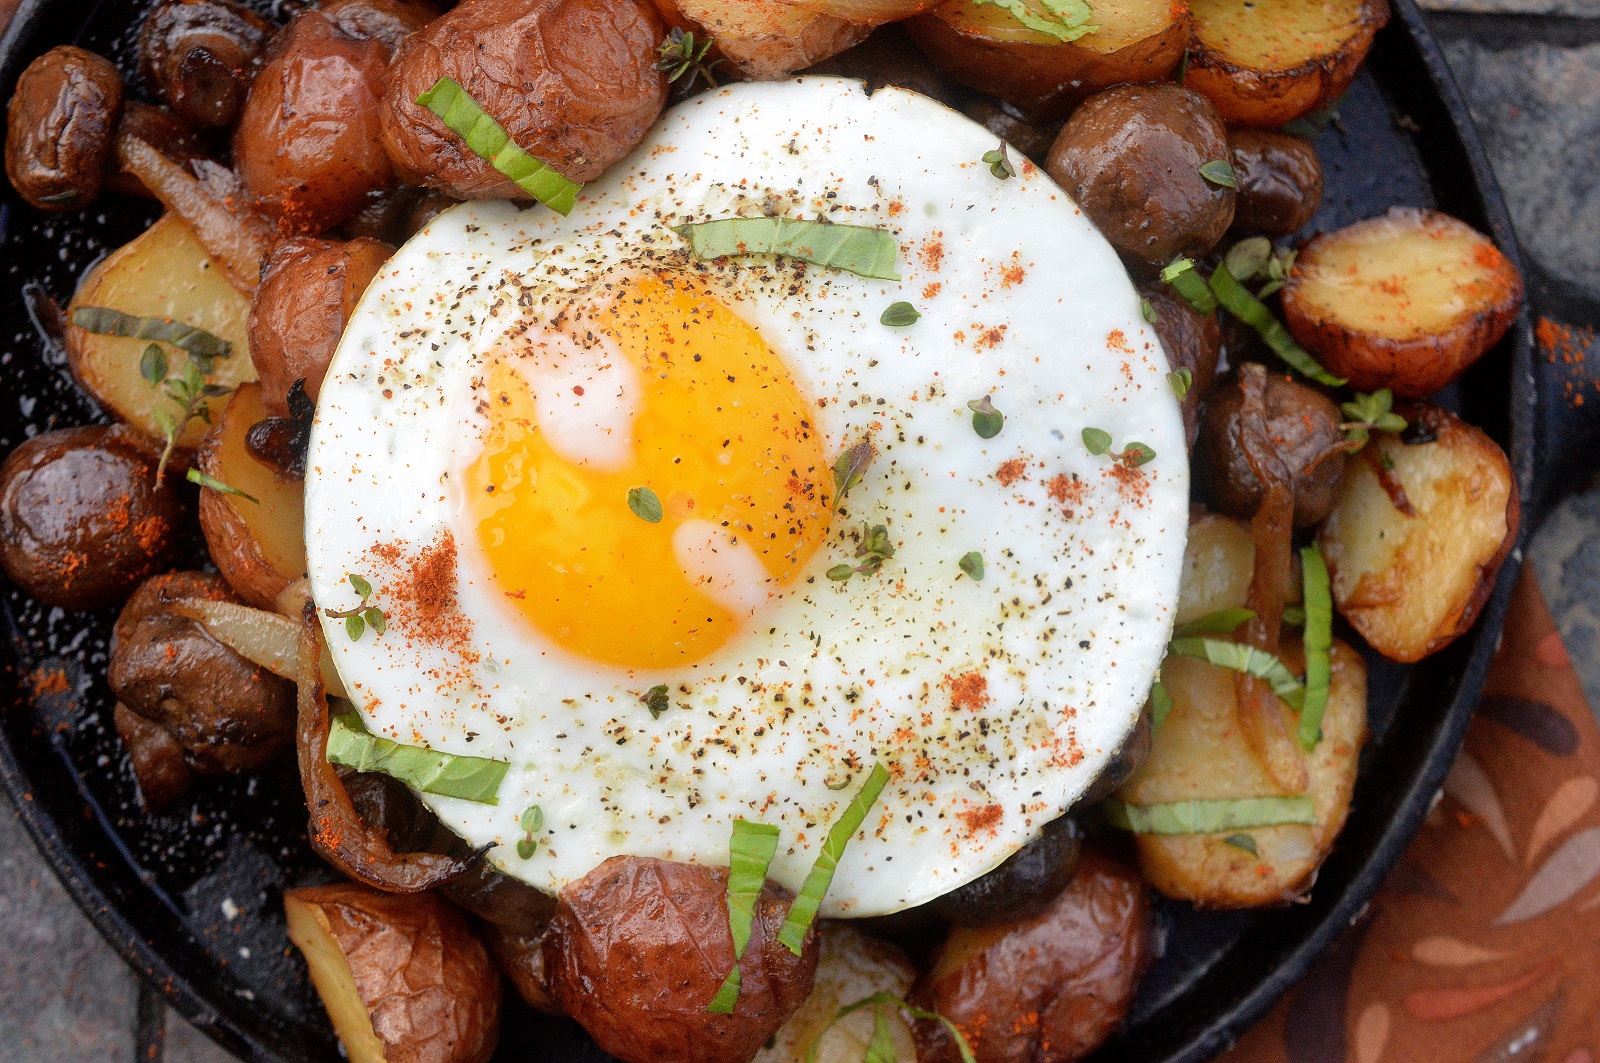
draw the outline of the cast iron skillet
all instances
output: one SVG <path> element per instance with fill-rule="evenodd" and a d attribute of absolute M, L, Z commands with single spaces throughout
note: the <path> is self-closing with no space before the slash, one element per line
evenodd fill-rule
<path fill-rule="evenodd" d="M 66 615 L 3 585 L 4 637 L 0 637 L 0 777 L 45 857 L 106 939 L 192 1022 L 240 1057 L 268 1062 L 338 1059 L 327 1021 L 284 934 L 281 889 L 333 877 L 306 846 L 304 803 L 291 762 L 257 777 L 208 785 L 184 813 L 155 821 L 141 814 L 125 756 L 113 732 L 104 674 L 112 614 Z M 1156 1063 L 1198 1063 L 1225 1047 L 1301 976 L 1339 932 L 1354 922 L 1419 825 L 1455 754 L 1493 654 L 1521 550 L 1507 562 L 1477 627 L 1448 650 L 1408 669 L 1369 656 L 1373 741 L 1365 753 L 1353 813 L 1307 904 L 1270 912 L 1207 914 L 1174 904 L 1163 907 L 1166 953 L 1149 978 L 1123 1035 L 1095 1058 Z M 1311 229 L 1331 229 L 1395 205 L 1435 206 L 1491 233 L 1513 261 L 1517 255 L 1508 215 L 1457 91 L 1413 0 L 1392 0 L 1396 14 L 1341 108 L 1341 121 L 1317 140 L 1328 178 L 1325 201 Z M 155 213 L 148 204 L 109 197 L 82 215 L 44 217 L 17 203 L 8 186 L 0 195 L 0 231 L 6 242 L 0 307 L 0 455 L 37 431 L 104 419 L 102 412 L 71 383 L 58 345 L 50 337 L 51 299 L 64 305 L 78 276 L 97 258 L 142 230 Z M 1531 357 L 1531 327 L 1526 310 L 1508 337 L 1444 398 L 1506 447 L 1530 515 L 1540 511 L 1563 464 L 1535 451 L 1535 438 L 1563 440 L 1563 452 L 1593 436 Z M 0 99 L 27 60 L 56 44 L 72 42 L 110 56 L 127 70 L 142 0 L 97 0 L 85 15 L 75 0 L 26 0 L 0 45 Z M 574 1061 L 603 1058 L 574 1025 L 537 1016 L 511 1005 L 499 1059 Z"/>

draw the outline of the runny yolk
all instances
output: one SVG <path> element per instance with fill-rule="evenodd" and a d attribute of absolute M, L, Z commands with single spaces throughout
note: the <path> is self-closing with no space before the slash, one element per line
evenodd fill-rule
<path fill-rule="evenodd" d="M 686 278 L 647 276 L 621 283 L 605 307 L 504 343 L 492 354 L 485 378 L 488 425 L 482 450 L 467 471 L 468 514 L 497 587 L 536 629 L 570 652 L 613 665 L 651 669 L 701 660 L 735 637 L 762 604 L 796 581 L 828 532 L 832 509 L 831 469 L 809 400 L 778 356 L 752 328 L 703 288 Z M 651 524 L 630 509 L 629 491 L 642 486 L 654 491 L 665 515 Z"/>

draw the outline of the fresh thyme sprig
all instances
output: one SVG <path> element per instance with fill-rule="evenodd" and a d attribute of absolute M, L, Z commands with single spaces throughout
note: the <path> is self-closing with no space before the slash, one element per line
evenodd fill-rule
<path fill-rule="evenodd" d="M 709 36 L 698 42 L 693 32 L 674 27 L 658 48 L 659 58 L 655 64 L 655 69 L 666 73 L 670 82 L 675 82 L 687 72 L 690 76 L 684 87 L 691 88 L 697 77 L 703 77 L 711 88 L 719 87 L 712 70 L 724 61 L 720 59 L 707 61 L 707 55 L 716 42 Z"/>
<path fill-rule="evenodd" d="M 859 564 L 841 563 L 830 568 L 826 574 L 829 579 L 838 582 L 848 581 L 854 575 L 872 575 L 880 570 L 884 562 L 894 556 L 895 550 L 886 527 L 882 525 L 867 526 L 863 524 L 860 540 L 854 552 L 854 557 L 859 559 Z"/>
<path fill-rule="evenodd" d="M 160 388 L 163 395 L 181 407 L 181 414 L 176 416 L 164 406 L 155 410 L 152 415 L 165 436 L 165 445 L 158 463 L 155 482 L 158 487 L 163 483 L 166 468 L 188 423 L 198 417 L 207 424 L 211 423 L 209 400 L 231 393 L 231 388 L 212 383 L 209 378 L 215 370 L 219 356 L 191 351 L 183 375 L 169 375 L 170 363 L 165 351 L 155 342 L 145 348 L 140 363 L 141 374 L 152 388 Z"/>
<path fill-rule="evenodd" d="M 371 627 L 377 637 L 386 631 L 386 618 L 383 610 L 372 603 L 374 591 L 367 579 L 355 573 L 347 573 L 347 579 L 354 591 L 360 596 L 361 600 L 354 608 L 342 610 L 324 608 L 324 614 L 332 619 L 344 619 L 347 634 L 351 641 L 359 641 L 367 627 Z"/>

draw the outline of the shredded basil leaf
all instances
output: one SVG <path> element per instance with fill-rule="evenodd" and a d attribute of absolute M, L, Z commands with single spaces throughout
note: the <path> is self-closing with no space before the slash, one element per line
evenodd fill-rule
<path fill-rule="evenodd" d="M 169 343 L 203 360 L 211 360 L 229 356 L 232 352 L 231 343 L 203 329 L 166 318 L 142 317 L 103 307 L 84 306 L 74 309 L 71 318 L 71 324 L 96 334 L 160 341 Z M 156 376 L 153 365 L 141 364 L 141 371 L 157 384 L 166 377 L 164 359 L 161 372 Z M 211 372 L 209 365 L 202 371 Z"/>
<path fill-rule="evenodd" d="M 730 930 L 734 947 L 735 964 L 706 1010 L 720 1014 L 732 1014 L 736 1007 L 741 981 L 739 964 L 751 936 L 756 907 L 779 842 L 779 828 L 773 825 L 735 819 L 730 844 L 730 865 L 727 889 L 727 903 Z"/>
<path fill-rule="evenodd" d="M 582 186 L 555 170 L 514 143 L 506 132 L 459 83 L 449 77 L 441 77 L 432 88 L 417 98 L 415 102 L 433 113 L 453 132 L 463 139 L 469 149 L 535 199 L 564 216 L 572 210 Z"/>
<path fill-rule="evenodd" d="M 1160 279 L 1174 288 L 1191 306 L 1195 311 L 1203 315 L 1213 313 L 1217 308 L 1219 301 L 1189 258 L 1177 258 L 1160 272 Z"/>
<path fill-rule="evenodd" d="M 368 732 L 359 714 L 351 712 L 332 716 L 326 752 L 327 762 L 366 772 L 380 772 L 391 776 L 422 792 L 457 798 L 490 805 L 498 805 L 497 791 L 509 768 L 508 762 L 434 751 L 421 746 L 404 745 Z"/>
<path fill-rule="evenodd" d="M 1169 654 L 1203 660 L 1214 665 L 1249 674 L 1266 681 L 1278 697 L 1293 709 L 1298 710 L 1302 707 L 1305 689 L 1301 683 L 1278 657 L 1260 649 L 1242 644 L 1218 639 L 1198 637 L 1174 638 L 1169 645 Z"/>
<path fill-rule="evenodd" d="M 939 1022 L 949 1032 L 956 1044 L 962 1063 L 976 1063 L 976 1059 L 966 1037 L 955 1024 L 938 1013 L 913 1006 L 903 999 L 888 992 L 879 992 L 841 1008 L 812 1044 L 806 1055 L 806 1063 L 817 1063 L 822 1037 L 840 1020 L 862 1009 L 891 1006 L 916 1019 Z"/>
<path fill-rule="evenodd" d="M 881 762 L 875 764 L 862 786 L 840 817 L 831 828 L 815 861 L 779 930 L 778 940 L 795 955 L 801 955 L 805 936 L 815 918 L 848 842 L 861 827 L 871 806 L 890 779 L 887 770 Z"/>
<path fill-rule="evenodd" d="M 1163 682 L 1159 678 L 1153 683 L 1149 697 L 1152 727 L 1160 727 L 1172 710 L 1174 703 L 1170 694 L 1166 689 Z"/>
<path fill-rule="evenodd" d="M 1099 30 L 1100 26 L 1088 24 L 1094 13 L 1083 0 L 1038 0 L 1038 5 L 1049 14 L 1042 14 L 1024 0 L 975 0 L 980 4 L 1001 7 L 1026 28 L 1049 35 L 1063 42 L 1075 41 L 1085 35 Z"/>
<path fill-rule="evenodd" d="M 1217 303 L 1254 329 L 1260 336 L 1285 362 L 1308 378 L 1331 387 L 1343 386 L 1347 380 L 1332 375 L 1298 344 L 1288 330 L 1263 303 L 1242 286 L 1223 263 L 1213 271 L 1208 286 Z"/>
<path fill-rule="evenodd" d="M 1174 632 L 1174 637 L 1186 637 L 1209 634 L 1229 634 L 1248 621 L 1255 618 L 1256 612 L 1247 608 L 1236 607 L 1219 609 L 1178 626 Z"/>
<path fill-rule="evenodd" d="M 730 218 L 678 226 L 674 230 L 688 241 L 693 254 L 700 259 L 772 254 L 789 257 L 875 279 L 900 280 L 895 270 L 899 242 L 888 229 L 832 223 L 820 220 L 777 217 L 754 218 Z"/>
<path fill-rule="evenodd" d="M 1322 738 L 1322 721 L 1331 689 L 1332 602 L 1328 569 L 1319 549 L 1314 544 L 1301 550 L 1303 592 L 1305 601 L 1305 624 L 1303 636 L 1306 670 L 1305 691 L 1299 729 L 1299 740 L 1305 751 L 1313 750 Z"/>
<path fill-rule="evenodd" d="M 1129 805 L 1115 799 L 1105 801 L 1106 816 L 1112 825 L 1135 833 L 1165 835 L 1218 833 L 1224 831 L 1292 824 L 1315 824 L 1314 804 L 1310 796 L 1267 796 L 1263 797 L 1228 799 L 1198 799 L 1146 805 Z"/>
<path fill-rule="evenodd" d="M 1282 622 L 1290 626 L 1301 627 L 1306 623 L 1306 614 L 1303 607 L 1290 605 L 1285 607 L 1282 614 Z"/>

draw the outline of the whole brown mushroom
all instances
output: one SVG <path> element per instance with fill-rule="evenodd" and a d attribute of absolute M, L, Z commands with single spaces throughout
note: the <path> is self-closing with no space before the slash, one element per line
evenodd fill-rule
<path fill-rule="evenodd" d="M 1172 371 L 1186 370 L 1190 373 L 1188 387 L 1181 401 L 1181 406 L 1187 443 L 1192 450 L 1198 431 L 1200 411 L 1214 384 L 1223 343 L 1223 327 L 1216 312 L 1201 314 L 1169 284 L 1157 281 L 1140 287 L 1140 294 L 1147 301 L 1152 322 Z"/>
<path fill-rule="evenodd" d="M 166 728 L 131 711 L 119 702 L 114 709 L 114 723 L 120 739 L 128 752 L 141 799 L 146 811 L 159 816 L 188 794 L 194 775 L 184 756 L 183 748 Z"/>
<path fill-rule="evenodd" d="M 400 45 L 382 112 L 383 140 L 403 180 L 435 188 L 459 199 L 529 198 L 525 192 L 468 149 L 464 141 L 415 100 L 443 77 L 455 79 L 522 149 L 576 182 L 589 182 L 629 151 L 644 136 L 661 110 L 667 95 L 667 77 L 655 67 L 665 30 L 654 6 L 643 0 L 467 0 Z"/>
<path fill-rule="evenodd" d="M 221 577 L 197 572 L 179 572 L 153 578 L 142 585 L 125 606 L 114 627 L 115 641 L 107 677 L 111 690 L 128 709 L 165 728 L 182 747 L 189 766 L 202 775 L 253 770 L 266 763 L 293 742 L 296 715 L 294 685 L 247 660 L 215 638 L 199 623 L 173 611 L 174 604 L 183 598 L 236 601 Z"/>
<path fill-rule="evenodd" d="M 1206 98 L 1175 84 L 1117 86 L 1090 97 L 1072 115 L 1057 138 L 1047 160 L 1047 171 L 1074 199 L 1120 254 L 1137 266 L 1153 270 L 1180 256 L 1198 256 L 1210 250 L 1225 234 L 1234 217 L 1235 190 L 1224 182 L 1206 177 L 1201 167 L 1227 166 L 1230 155 L 1223 122 Z"/>
<path fill-rule="evenodd" d="M 1038 915 L 1049 906 L 1071 880 L 1078 864 L 1082 841 L 1082 830 L 1071 816 L 1063 816 L 1045 825 L 1040 835 L 1012 854 L 997 867 L 975 880 L 933 901 L 933 911 L 958 926 L 988 926 L 1015 922 Z"/>
<path fill-rule="evenodd" d="M 42 434 L 18 446 L 0 467 L 0 568 L 25 591 L 48 604 L 80 611 L 121 603 L 142 580 L 169 567 L 177 556 L 190 510 L 170 481 L 158 488 L 155 483 L 159 449 L 140 434 L 122 425 L 68 429 Z"/>
<path fill-rule="evenodd" d="M 1283 236 L 1297 232 L 1310 222 L 1320 204 L 1323 187 L 1323 171 L 1313 144 L 1308 139 L 1281 132 L 1244 127 L 1229 127 L 1227 133 L 1230 145 L 1232 163 L 1238 184 L 1234 224 L 1238 230 L 1274 236 Z"/>
<path fill-rule="evenodd" d="M 140 68 L 147 88 L 181 118 L 200 128 L 219 128 L 231 125 L 239 114 L 262 61 L 263 53 L 277 31 L 271 24 L 234 0 L 161 0 L 144 19 L 139 41 Z"/>
<path fill-rule="evenodd" d="M 5 152 L 6 172 L 14 188 L 30 205 L 47 210 L 73 210 L 89 205 L 99 194 L 115 155 L 113 139 L 123 104 L 123 83 L 119 72 L 107 59 L 73 46 L 59 46 L 38 57 L 23 70 L 8 106 Z"/>

